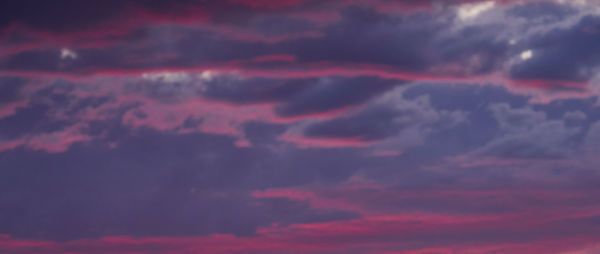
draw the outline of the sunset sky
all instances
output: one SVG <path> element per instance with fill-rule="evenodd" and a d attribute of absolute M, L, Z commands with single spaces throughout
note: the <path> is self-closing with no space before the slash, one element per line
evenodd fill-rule
<path fill-rule="evenodd" d="M 594 0 L 209 0 L 4 0 L 0 2 L 0 254 L 600 254 L 600 1 Z"/>

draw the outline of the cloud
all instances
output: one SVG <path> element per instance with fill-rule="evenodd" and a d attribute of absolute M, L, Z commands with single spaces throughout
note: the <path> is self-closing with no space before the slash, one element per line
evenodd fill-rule
<path fill-rule="evenodd" d="M 503 47 L 497 44 L 490 34 L 483 33 L 484 29 L 459 31 L 458 34 L 448 34 L 440 38 L 441 31 L 448 30 L 450 25 L 443 17 L 418 13 L 418 14 L 391 15 L 379 13 L 368 6 L 347 6 L 341 9 L 340 18 L 325 26 L 298 25 L 297 31 L 291 33 L 293 36 L 288 39 L 274 42 L 229 36 L 231 28 L 218 25 L 201 26 L 199 29 L 174 25 L 148 27 L 140 30 L 136 33 L 117 39 L 116 42 L 103 47 L 86 47 L 77 50 L 77 61 L 66 63 L 57 61 L 53 50 L 42 48 L 11 54 L 3 64 L 5 70 L 15 73 L 60 73 L 65 75 L 109 74 L 114 72 L 148 72 L 152 70 L 183 69 L 192 71 L 209 68 L 272 72 L 284 68 L 303 72 L 319 67 L 320 64 L 329 64 L 343 70 L 337 72 L 339 76 L 343 73 L 344 65 L 354 66 L 354 69 L 361 69 L 370 65 L 375 68 L 415 77 L 435 76 L 462 77 L 465 73 L 489 73 L 503 53 Z M 273 24 L 286 24 L 286 28 L 296 26 L 289 23 L 299 22 L 303 24 L 308 21 L 287 16 L 284 17 L 268 15 L 253 18 L 252 27 L 235 28 L 250 30 L 264 35 L 275 33 L 279 34 Z M 277 64 L 261 61 L 260 63 L 253 60 L 268 55 L 293 55 L 293 60 Z M 260 20 L 284 19 L 285 21 L 261 22 Z M 133 50 L 132 45 L 144 45 Z M 469 61 L 465 69 L 459 67 Z M 312 35 L 296 37 L 310 32 Z M 455 40 L 461 38 L 469 37 L 469 40 Z M 119 39 L 128 43 L 119 43 Z"/>
<path fill-rule="evenodd" d="M 577 127 L 568 127 L 563 120 L 549 120 L 544 112 L 536 111 L 529 108 L 512 108 L 507 104 L 497 104 L 491 106 L 490 109 L 499 125 L 501 131 L 499 136 L 475 152 L 476 154 L 509 158 L 554 158 L 566 156 L 573 152 L 576 143 L 574 137 L 582 130 Z"/>
<path fill-rule="evenodd" d="M 464 4 L 460 5 L 457 10 L 457 14 L 460 19 L 464 21 L 464 20 L 468 20 L 473 19 L 485 12 L 493 8 L 494 8 L 495 4 L 497 4 L 493 1 L 481 1 L 483 2 Z"/>
<path fill-rule="evenodd" d="M 107 253 L 349 253 L 353 254 L 494 253 L 562 253 L 597 246 L 599 232 L 597 151 L 600 145 L 600 116 L 597 111 L 596 68 L 597 2 L 533 1 L 299 0 L 154 1 L 150 0 L 107 1 L 88 3 L 66 0 L 51 2 L 26 0 L 1 2 L 0 15 L 0 219 L 0 252 L 13 254 L 54 253 L 102 254 Z"/>
<path fill-rule="evenodd" d="M 271 8 L 261 9 L 238 3 L 206 4 L 202 6 L 217 13 L 226 12 L 224 6 L 231 4 L 237 6 L 228 11 L 236 13 L 251 9 L 238 19 L 216 19 L 192 27 L 178 22 L 149 23 L 120 36 L 103 36 L 101 41 L 92 42 L 80 35 L 77 42 L 64 43 L 64 47 L 56 47 L 56 42 L 29 47 L 9 54 L 1 64 L 4 73 L 23 75 L 55 75 L 78 79 L 92 75 L 153 75 L 159 73 L 222 71 L 235 71 L 245 76 L 289 78 L 329 76 L 353 76 L 370 75 L 401 80 L 458 81 L 474 82 L 491 79 L 509 85 L 528 85 L 534 89 L 548 88 L 569 90 L 561 92 L 566 97 L 582 96 L 586 91 L 585 82 L 589 81 L 593 72 L 593 61 L 576 61 L 581 50 L 592 43 L 585 43 L 565 57 L 575 63 L 559 70 L 550 70 L 556 61 L 548 58 L 564 58 L 559 51 L 572 49 L 568 33 L 575 35 L 582 25 L 571 20 L 586 13 L 578 8 L 566 21 L 554 20 L 538 23 L 535 10 L 569 9 L 566 4 L 511 3 L 506 5 L 498 3 L 481 24 L 459 25 L 451 22 L 458 7 L 489 6 L 492 1 L 463 3 L 452 8 L 433 8 L 430 13 L 417 11 L 394 13 L 380 11 L 377 4 L 340 3 L 334 2 L 325 5 L 309 2 L 294 2 L 294 8 L 283 7 L 278 12 Z M 340 9 L 324 12 L 335 17 L 325 21 L 315 18 L 320 8 L 339 5 Z M 70 53 L 68 61 L 55 56 L 62 48 L 76 53 L 76 59 Z M 144 8 L 161 11 L 161 5 L 143 4 Z M 195 3 L 185 2 L 172 7 L 174 11 Z M 499 22 L 516 13 L 521 13 L 519 17 L 508 22 Z M 276 59 L 265 61 L 270 56 L 285 56 L 284 60 Z M 581 37 L 577 43 L 591 39 Z M 514 56 L 520 57 L 522 61 L 514 61 Z M 561 96 L 547 96 L 555 99 Z M 515 34 L 520 29 L 524 32 Z"/>
<path fill-rule="evenodd" d="M 329 112 L 335 110 L 351 107 L 359 106 L 376 96 L 381 94 L 393 88 L 397 85 L 403 83 L 400 81 L 380 79 L 375 77 L 358 77 L 349 79 L 341 78 L 321 78 L 314 87 L 308 89 L 284 102 L 276 107 L 277 114 L 283 117 L 291 117 Z"/>
<path fill-rule="evenodd" d="M 405 99 L 402 94 L 403 88 L 396 88 L 362 108 L 333 119 L 313 122 L 290 129 L 283 137 L 289 141 L 303 143 L 318 146 L 326 146 L 328 140 L 343 146 L 345 142 L 367 145 L 379 142 L 410 130 L 418 130 L 419 135 L 425 135 L 425 129 L 437 125 L 441 128 L 446 124 L 450 126 L 461 122 L 465 119 L 450 112 L 439 112 L 431 108 L 428 97 L 424 96 L 411 100 Z M 321 145 L 320 140 L 326 143 Z"/>
<path fill-rule="evenodd" d="M 246 79 L 227 75 L 222 77 L 216 78 L 208 82 L 205 82 L 205 86 L 201 94 L 209 99 L 218 100 L 240 105 L 247 104 L 274 103 L 282 102 L 290 99 L 295 96 L 297 96 L 304 91 L 310 89 L 320 82 L 318 79 L 280 79 L 254 78 Z"/>
<path fill-rule="evenodd" d="M 579 122 L 584 121 L 588 118 L 586 114 L 584 112 L 577 110 L 579 111 L 572 111 L 566 112 L 563 116 L 563 118 L 568 122 Z"/>
<path fill-rule="evenodd" d="M 89 120 L 84 118 L 90 113 L 96 112 L 109 103 L 111 98 L 104 96 L 79 96 L 73 93 L 74 83 L 57 82 L 46 86 L 27 83 L 21 86 L 22 91 L 27 91 L 25 99 L 16 107 L 12 113 L 0 119 L 0 150 L 13 149 L 20 146 L 24 146 L 36 149 L 58 152 L 65 151 L 71 143 L 87 141 L 92 138 L 82 133 Z"/>
<path fill-rule="evenodd" d="M 512 66 L 510 72 L 512 78 L 519 80 L 545 80 L 549 82 L 555 81 L 558 82 L 562 81 L 585 82 L 591 79 L 598 64 L 598 57 L 594 54 L 597 43 L 597 36 L 595 34 L 599 23 L 597 18 L 593 16 L 584 16 L 578 23 L 571 27 L 565 28 L 556 28 L 544 34 L 531 38 L 528 44 L 530 46 L 534 56 Z"/>
<path fill-rule="evenodd" d="M 596 122 L 591 125 L 588 131 L 587 135 L 585 139 L 585 145 L 588 146 L 588 149 L 592 149 L 592 148 L 600 145 L 600 122 Z"/>
<path fill-rule="evenodd" d="M 533 57 L 533 52 L 530 50 L 525 50 L 527 51 L 523 51 L 520 55 L 520 58 L 523 60 L 527 60 Z"/>
<path fill-rule="evenodd" d="M 225 136 L 205 134 L 170 135 L 148 130 L 125 133 L 121 130 L 118 146 L 112 147 L 100 142 L 72 145 L 70 149 L 55 154 L 23 149 L 4 151 L 0 161 L 2 168 L 2 193 L 21 193 L 0 207 L 0 211 L 12 220 L 0 220 L 0 232 L 22 238 L 70 240 L 115 235 L 156 236 L 186 236 L 225 233 L 240 235 L 252 235 L 261 226 L 267 226 L 273 223 L 304 223 L 353 218 L 353 213 L 313 210 L 302 203 L 276 199 L 256 201 L 246 195 L 242 190 L 267 186 L 283 186 L 312 180 L 328 165 L 340 164 L 340 173 L 329 172 L 332 181 L 352 171 L 348 163 L 338 159 L 349 154 L 331 154 L 330 159 L 318 159 L 323 153 L 291 153 L 284 158 L 263 162 L 270 156 L 268 150 L 239 148 L 234 145 L 234 140 Z M 237 215 L 238 211 L 245 211 L 243 218 Z M 26 216 L 20 216 L 21 211 L 28 211 Z M 298 170 L 310 166 L 311 170 Z"/>
<path fill-rule="evenodd" d="M 544 19 L 545 22 L 552 21 L 556 21 L 561 19 L 565 19 L 572 15 L 576 15 L 578 11 L 577 9 L 568 5 L 576 1 L 561 2 L 559 1 L 529 1 L 515 6 L 507 10 L 508 15 L 515 17 L 525 18 L 527 19 L 536 20 Z"/>
<path fill-rule="evenodd" d="M 5 117 L 14 114 L 17 108 L 25 105 L 26 101 L 26 97 L 23 93 L 23 88 L 27 82 L 25 79 L 17 77 L 0 77 L 0 120 Z"/>
<path fill-rule="evenodd" d="M 26 254 L 43 252 L 48 253 L 76 252 L 81 253 L 111 253 L 123 251 L 147 252 L 151 250 L 157 253 L 194 253 L 199 251 L 214 253 L 275 253 L 301 251 L 305 253 L 350 252 L 360 249 L 355 253 L 383 252 L 392 250 L 397 253 L 427 253 L 433 250 L 442 252 L 460 251 L 466 253 L 498 252 L 520 254 L 532 252 L 557 253 L 580 250 L 582 246 L 594 246 L 595 240 L 580 234 L 573 234 L 573 228 L 584 229 L 592 233 L 597 231 L 596 225 L 584 222 L 597 218 L 582 210 L 575 211 L 559 206 L 557 210 L 529 211 L 504 214 L 509 216 L 504 217 L 497 214 L 444 214 L 420 212 L 404 212 L 371 214 L 365 217 L 346 220 L 287 225 L 272 225 L 261 229 L 256 235 L 241 237 L 228 234 L 215 234 L 204 236 L 182 237 L 107 237 L 56 242 L 52 241 L 21 240 L 10 236 L 1 236 L 0 241 L 0 250 Z M 313 206 L 330 207 L 334 204 L 345 209 L 351 209 L 353 205 L 372 207 L 374 200 L 384 197 L 397 201 L 416 199 L 424 195 L 391 189 L 348 185 L 346 189 L 326 190 L 322 192 L 306 192 L 301 189 L 272 189 L 253 193 L 260 202 L 276 200 L 287 200 L 293 202 L 308 200 Z M 556 199 L 568 199 L 570 195 L 563 196 L 556 190 L 550 193 L 522 192 L 505 193 L 493 191 L 471 192 L 451 191 L 445 192 L 429 191 L 424 198 L 444 202 L 444 198 L 454 199 L 460 196 L 490 204 L 497 203 L 494 199 L 508 200 L 531 205 L 532 201 L 553 204 Z M 349 204 L 353 200 L 365 201 L 367 203 Z M 375 205 L 395 205 L 389 201 Z"/>
<path fill-rule="evenodd" d="M 590 79 L 593 63 L 574 59 L 586 45 L 571 47 L 569 40 L 544 38 L 548 37 L 575 38 L 571 35 L 558 35 L 578 30 L 583 25 L 570 26 L 568 21 L 528 22 L 536 19 L 536 11 L 553 13 L 557 10 L 568 10 L 576 16 L 583 11 L 565 4 L 540 2 L 522 3 L 480 1 L 452 3 L 456 8 L 433 8 L 434 16 L 423 12 L 388 13 L 379 11 L 377 3 L 370 5 L 333 2 L 326 5 L 308 1 L 295 1 L 272 9 L 270 1 L 264 3 L 232 2 L 213 3 L 189 1 L 167 4 L 132 1 L 125 3 L 147 12 L 174 12 L 197 8 L 206 12 L 225 15 L 198 26 L 185 26 L 171 18 L 159 19 L 162 24 L 141 21 L 145 26 L 125 35 L 113 37 L 106 35 L 105 41 L 94 46 L 76 45 L 87 39 L 77 35 L 78 41 L 64 48 L 77 53 L 77 59 L 70 58 L 71 62 L 57 61 L 52 44 L 9 55 L 1 64 L 5 72 L 16 74 L 81 76 L 90 74 L 141 73 L 170 70 L 203 71 L 208 68 L 243 71 L 257 75 L 292 75 L 288 72 L 308 73 L 323 68 L 324 63 L 336 67 L 329 75 L 347 75 L 358 69 L 373 68 L 372 75 L 387 73 L 391 76 L 419 79 L 442 79 L 451 80 L 472 75 L 491 75 L 509 69 L 506 79 L 521 81 L 552 81 L 559 86 L 568 81 L 586 82 Z M 455 15 L 448 10 L 463 12 L 467 15 L 476 15 L 493 8 L 495 14 L 479 25 L 458 26 L 447 21 Z M 568 50 L 577 47 L 566 59 L 575 63 L 560 70 L 550 70 L 556 61 L 548 58 L 564 58 L 558 47 Z M 323 24 L 314 17 L 320 8 L 338 6 L 339 12 L 325 12 L 338 17 Z M 269 55 L 291 55 L 293 60 L 275 63 L 253 60 Z M 512 50 L 517 50 L 525 61 L 511 63 Z M 497 19 L 519 14 L 519 18 L 502 25 Z M 255 40 L 263 36 L 288 37 L 280 40 Z M 235 13 L 245 13 L 238 18 L 226 19 Z M 508 41 L 520 41 L 510 49 Z M 108 1 L 107 6 L 124 4 Z M 407 5 L 420 4 L 410 1 L 401 3 Z M 514 31 L 519 29 L 525 31 L 517 36 Z M 554 47 L 543 41 L 561 45 Z M 589 40 L 581 37 L 578 43 Z M 106 15 L 99 13 L 99 20 Z M 288 73 L 276 73 L 286 69 Z M 528 49 L 535 55 L 531 58 Z"/>
<path fill-rule="evenodd" d="M 76 59 L 77 57 L 77 53 L 67 48 L 62 48 L 60 51 L 60 58 L 63 59 Z"/>
<path fill-rule="evenodd" d="M 445 155 L 468 152 L 470 145 L 480 149 L 482 155 L 502 158 L 548 158 L 557 155 L 570 158 L 574 154 L 555 145 L 571 139 L 582 123 L 568 124 L 563 112 L 573 112 L 563 104 L 526 106 L 527 97 L 513 95 L 499 86 L 441 85 L 439 84 L 396 85 L 395 83 L 373 77 L 286 79 L 244 78 L 239 76 L 213 73 L 209 79 L 200 74 L 158 73 L 94 83 L 70 84 L 63 81 L 39 87 L 30 105 L 16 111 L 15 116 L 32 116 L 33 122 L 24 126 L 45 126 L 54 120 L 77 120 L 78 125 L 68 121 L 56 129 L 20 128 L 15 134 L 31 137 L 46 136 L 68 141 L 81 135 L 91 138 L 37 149 L 34 143 L 21 144 L 0 153 L 1 193 L 22 193 L 7 201 L 9 205 L 0 210 L 13 219 L 0 222 L 1 233 L 12 235 L 2 248 L 15 252 L 14 242 L 23 239 L 39 239 L 58 251 L 100 251 L 92 243 L 106 245 L 103 237 L 118 235 L 156 242 L 156 238 L 177 241 L 190 238 L 192 242 L 214 241 L 215 234 L 228 234 L 229 240 L 215 245 L 201 245 L 213 252 L 244 241 L 277 243 L 280 248 L 259 244 L 256 253 L 298 250 L 298 245 L 316 253 L 344 248 L 336 239 L 356 239 L 354 247 L 372 249 L 379 242 L 382 250 L 444 250 L 465 245 L 465 250 L 473 250 L 471 245 L 476 238 L 478 248 L 506 250 L 507 243 L 517 254 L 520 249 L 543 248 L 534 238 L 542 232 L 575 232 L 582 235 L 581 227 L 594 217 L 588 213 L 594 176 L 583 171 L 563 173 L 560 183 L 551 187 L 537 185 L 537 190 L 525 188 L 532 183 L 542 184 L 549 175 L 534 173 L 535 180 L 510 172 L 524 171 L 505 164 L 506 170 L 498 173 L 491 167 L 464 168 L 445 162 L 446 172 L 422 170 L 431 163 L 440 162 Z M 336 98 L 335 92 L 356 91 L 332 105 L 359 105 L 349 111 L 316 120 L 313 116 L 291 122 L 277 122 L 275 118 L 258 118 L 248 113 L 266 101 L 274 117 L 276 106 L 301 98 L 328 110 L 328 102 L 319 103 L 319 94 L 312 89 L 333 93 L 328 98 Z M 246 112 L 244 121 L 235 124 L 253 147 L 236 146 L 239 137 L 196 129 L 193 131 L 181 131 L 183 125 L 195 129 L 211 120 L 203 115 L 205 112 L 218 116 Z M 348 179 L 361 172 L 383 188 L 347 186 Z M 537 218 L 551 218 L 561 222 L 533 222 L 524 214 L 517 223 L 508 215 L 535 209 Z M 281 139 L 290 133 L 310 143 L 302 148 Z M 126 241 L 106 251 L 111 252 L 140 247 L 139 252 L 146 248 Z M 165 243 L 165 252 L 199 248 Z M 129 125 L 126 116 L 152 120 L 145 125 Z M 165 125 L 167 112 L 181 114 L 181 119 Z M 544 240 L 566 241 L 566 235 L 544 234 Z M 370 94 L 361 90 L 374 84 L 388 84 Z M 492 134 L 488 142 L 471 141 L 489 130 Z M 496 128 L 479 119 L 478 109 L 488 115 Z M 406 137 L 422 139 L 418 148 L 409 144 Z M 520 140 L 532 149 L 518 149 L 511 144 Z M 581 213 L 563 212 L 561 207 L 577 207 Z M 301 239 L 294 245 L 274 236 Z M 316 239 L 328 239 L 332 245 L 315 245 Z M 296 190 L 299 199 L 277 190 Z M 356 234 L 346 234 L 348 227 L 361 229 Z M 386 157 L 372 156 L 374 151 L 386 151 Z M 562 192 L 578 185 L 582 192 Z M 67 135 L 57 136 L 61 130 L 77 130 Z M 38 249 L 19 249 L 22 253 L 41 251 Z M 561 211 L 543 217 L 537 216 L 548 211 Z M 319 183 L 332 189 L 320 189 L 313 186 Z M 423 239 L 444 239 L 433 244 Z M 302 186 L 315 193 L 309 197 Z M 40 112 L 36 117 L 33 108 L 38 105 Z M 322 149 L 336 143 L 337 149 Z M 402 148 L 403 154 L 388 153 Z M 238 211 L 246 211 L 241 222 Z M 577 106 L 585 115 L 589 109 Z M 386 189 L 385 184 L 397 184 L 393 188 Z M 70 246 L 56 245 L 53 239 Z M 502 240 L 503 248 L 493 245 Z M 389 235 L 401 235 L 390 240 Z"/>

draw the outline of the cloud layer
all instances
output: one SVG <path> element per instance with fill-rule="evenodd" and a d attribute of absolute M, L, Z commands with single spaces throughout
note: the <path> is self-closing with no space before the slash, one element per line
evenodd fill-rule
<path fill-rule="evenodd" d="M 22 254 L 243 253 L 328 253 L 385 254 L 595 253 L 600 243 L 599 171 L 600 121 L 597 78 L 600 3 L 596 1 L 481 1 L 337 0 L 117 1 L 49 1 L 20 0 L 0 3 L 0 253 Z"/>

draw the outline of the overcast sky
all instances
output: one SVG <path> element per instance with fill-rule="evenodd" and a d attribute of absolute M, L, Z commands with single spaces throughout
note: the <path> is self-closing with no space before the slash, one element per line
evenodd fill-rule
<path fill-rule="evenodd" d="M 600 48 L 600 0 L 446 0 L 167 0 L 7 0 L 0 2 L 0 254 L 497 254 L 600 254 Z"/>

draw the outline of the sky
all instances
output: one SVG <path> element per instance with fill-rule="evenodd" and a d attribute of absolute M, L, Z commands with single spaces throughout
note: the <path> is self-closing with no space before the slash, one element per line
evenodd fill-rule
<path fill-rule="evenodd" d="M 0 2 L 0 254 L 472 254 L 600 254 L 600 49 L 600 1 L 592 0 L 326 0 L 113 0 L 91 1 L 63 0 L 7 0 Z"/>

